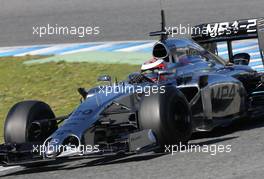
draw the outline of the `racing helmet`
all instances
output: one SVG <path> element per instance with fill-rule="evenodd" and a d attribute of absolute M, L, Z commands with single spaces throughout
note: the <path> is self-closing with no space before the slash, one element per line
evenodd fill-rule
<path fill-rule="evenodd" d="M 143 63 L 141 67 L 141 71 L 153 70 L 158 69 L 164 69 L 165 67 L 165 62 L 162 58 L 158 58 L 154 57 L 152 58 L 144 63 Z"/>

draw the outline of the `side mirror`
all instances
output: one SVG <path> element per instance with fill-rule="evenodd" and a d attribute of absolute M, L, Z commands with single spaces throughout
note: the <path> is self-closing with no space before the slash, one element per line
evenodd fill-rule
<path fill-rule="evenodd" d="M 239 53 L 235 55 L 234 55 L 232 59 L 235 65 L 248 65 L 250 60 L 250 55 L 247 53 Z"/>
<path fill-rule="evenodd" d="M 110 82 L 111 84 L 111 76 L 107 75 L 101 75 L 103 76 L 99 76 L 97 80 L 97 81 L 104 82 Z"/>

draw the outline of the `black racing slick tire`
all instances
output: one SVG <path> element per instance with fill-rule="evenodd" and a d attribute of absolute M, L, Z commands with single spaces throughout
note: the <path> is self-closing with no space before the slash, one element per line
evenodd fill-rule
<path fill-rule="evenodd" d="M 164 145 L 172 145 L 186 144 L 190 138 L 192 133 L 192 117 L 190 107 L 188 102 L 185 97 L 177 88 L 173 86 L 169 86 L 165 88 L 165 93 L 160 93 L 152 94 L 148 96 L 143 96 L 140 106 L 139 113 L 139 125 L 141 129 L 152 129 L 162 149 Z"/>
<path fill-rule="evenodd" d="M 39 101 L 35 101 L 23 101 L 16 104 L 9 111 L 5 121 L 4 130 L 4 137 L 5 143 L 18 144 L 29 142 L 44 142 L 46 138 L 54 132 L 57 128 L 57 121 L 47 120 L 43 121 L 42 119 L 50 119 L 55 118 L 55 116 L 49 105 L 43 102 Z"/>

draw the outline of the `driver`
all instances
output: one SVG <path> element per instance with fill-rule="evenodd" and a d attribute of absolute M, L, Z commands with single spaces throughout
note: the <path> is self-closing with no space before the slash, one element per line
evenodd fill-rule
<path fill-rule="evenodd" d="M 162 58 L 158 58 L 154 57 L 152 58 L 144 63 L 143 63 L 141 67 L 141 71 L 142 73 L 146 73 L 148 77 L 154 81 L 157 81 L 158 80 L 158 76 L 157 71 L 161 70 L 165 70 L 167 67 L 167 62 L 165 62 Z M 160 75 L 160 80 L 165 80 L 166 78 L 162 75 L 161 77 Z M 150 73 L 147 72 L 151 71 L 150 72 Z"/>

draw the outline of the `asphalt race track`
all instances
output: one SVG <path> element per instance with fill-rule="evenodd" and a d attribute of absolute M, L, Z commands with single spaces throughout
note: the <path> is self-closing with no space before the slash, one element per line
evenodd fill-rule
<path fill-rule="evenodd" d="M 112 157 L 97 159 L 89 159 L 59 163 L 43 167 L 38 167 L 31 169 L 15 168 L 1 172 L 0 177 L 21 179 L 28 178 L 36 179 L 40 178 L 57 179 L 74 178 L 78 179 L 87 178 L 109 179 L 122 178 L 130 179 L 131 178 L 150 178 L 148 179 L 158 178 L 221 178 L 225 179 L 230 178 L 263 178 L 264 172 L 264 157 L 263 152 L 264 146 L 263 139 L 264 121 L 253 121 L 242 123 L 223 129 L 218 129 L 210 133 L 196 135 L 190 143 L 197 145 L 231 145 L 231 152 L 219 153 L 204 153 L 200 152 L 184 153 L 174 153 L 174 155 L 169 154 L 165 155 L 149 153 L 143 155 L 126 157 Z"/>
<path fill-rule="evenodd" d="M 0 46 L 30 45 L 35 44 L 67 43 L 78 42 L 105 41 L 132 40 L 144 40 L 149 39 L 148 32 L 155 30 L 159 30 L 160 20 L 160 6 L 159 0 L 112 0 L 108 1 L 104 0 L 44 0 L 0 0 Z M 244 18 L 255 17 L 259 17 L 263 16 L 264 1 L 262 0 L 178 0 L 164 0 L 163 6 L 166 10 L 167 18 L 167 24 L 171 26 L 175 26 L 191 24 L 192 25 L 203 22 L 225 21 Z M 33 36 L 33 27 L 38 26 L 44 26 L 48 24 L 53 25 L 57 24 L 60 26 L 100 26 L 100 35 L 89 36 L 86 38 L 78 38 L 75 36 L 63 36 L 63 35 L 39 37 L 35 34 Z"/>
<path fill-rule="evenodd" d="M 45 178 L 51 179 L 80 178 L 90 179 L 99 178 L 112 179 L 119 178 L 220 178 L 263 178 L 264 174 L 264 119 L 240 123 L 234 125 L 226 128 L 219 128 L 209 133 L 194 135 L 190 143 L 200 145 L 231 145 L 232 152 L 217 152 L 215 156 L 205 152 L 177 153 L 172 156 L 169 154 L 165 155 L 149 153 L 143 155 L 126 157 L 112 157 L 97 159 L 86 159 L 53 164 L 45 167 L 38 167 L 31 169 L 19 167 L 12 168 L 5 170 L 0 167 L 0 178 L 32 179 Z M 91 41 L 144 40 L 148 39 L 147 32 L 154 30 L 159 30 L 160 17 L 159 16 L 159 4 L 158 0 L 143 0 L 139 1 L 131 0 L 113 0 L 109 1 L 103 0 L 77 0 L 73 1 L 67 0 L 47 0 L 43 1 L 37 0 L 0 0 L 0 46 L 27 45 L 38 44 L 84 42 Z M 168 24 L 174 25 L 183 24 L 195 24 L 210 21 L 226 21 L 238 18 L 256 17 L 263 16 L 264 0 L 190 0 L 165 0 L 164 8 L 167 9 Z M 95 24 L 101 27 L 102 31 L 101 35 L 83 39 L 79 38 L 65 38 L 61 36 L 41 38 L 32 35 L 32 26 L 39 25 L 44 25 L 48 23 L 51 24 L 74 25 L 84 25 Z"/>

